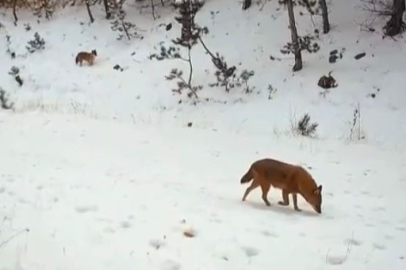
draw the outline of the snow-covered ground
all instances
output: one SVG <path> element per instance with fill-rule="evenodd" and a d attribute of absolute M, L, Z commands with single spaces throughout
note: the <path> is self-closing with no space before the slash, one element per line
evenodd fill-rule
<path fill-rule="evenodd" d="M 15 111 L 0 111 L 0 270 L 109 269 L 272 269 L 381 269 L 390 266 L 397 270 L 406 268 L 406 114 L 405 39 L 382 39 L 379 33 L 380 22 L 376 21 L 377 33 L 361 32 L 357 24 L 369 16 L 359 9 L 360 1 L 331 1 L 332 32 L 318 40 L 322 50 L 315 54 L 304 53 L 304 69 L 292 75 L 293 57 L 278 52 L 289 39 L 286 10 L 278 9 L 277 1 L 269 1 L 261 12 L 258 4 L 243 12 L 238 1 L 210 0 L 199 12 L 196 21 L 211 30 L 205 41 L 213 50 L 222 53 L 229 64 L 256 71 L 249 85 L 257 87 L 252 94 L 244 94 L 240 88 L 225 94 L 223 89 L 206 87 L 207 83 L 215 81 L 211 61 L 200 46 L 193 50 L 195 84 L 205 84 L 197 105 L 170 91 L 174 85 L 164 79 L 172 67 L 188 68 L 182 61 L 150 61 L 147 56 L 159 51 L 159 43 L 178 36 L 179 28 L 170 9 L 157 8 L 162 17 L 154 22 L 148 8 L 139 13 L 139 5 L 129 1 L 128 16 L 143 30 L 144 40 L 118 41 L 103 17 L 103 9 L 94 9 L 95 23 L 89 26 L 86 10 L 82 7 L 69 8 L 55 14 L 50 22 L 43 20 L 39 25 L 31 15 L 20 13 L 18 27 L 13 26 L 11 13 L 0 14 L 0 21 L 4 26 L 0 31 L 0 84 L 14 103 Z M 300 213 L 276 203 L 281 197 L 280 190 L 272 190 L 269 195 L 272 207 L 265 207 L 258 189 L 251 193 L 246 202 L 240 202 L 246 187 L 238 182 L 253 161 L 264 156 L 306 166 L 323 189 L 323 214 L 317 215 L 300 196 L 299 201 Z M 292 124 L 306 112 L 319 124 L 316 138 L 306 138 L 293 134 Z M 94 67 L 75 66 L 74 59 L 78 51 L 96 49 L 98 53 Z M 330 71 L 340 84 L 323 98 L 317 79 Z M 46 40 L 46 50 L 26 55 L 26 43 L 36 31 Z M 308 15 L 298 17 L 299 34 L 309 33 L 313 26 Z M 18 67 L 25 84 L 21 88 L 7 72 L 14 66 Z M 329 51 L 344 49 L 343 57 L 334 64 L 328 64 Z M 350 141 L 354 110 L 358 105 L 361 112 L 361 122 L 356 124 Z M 6 52 L 6 34 L 11 35 L 11 48 L 18 55 L 14 60 Z M 269 100 L 267 88 L 270 83 L 277 90 Z M 367 56 L 357 61 L 353 56 L 364 51 Z M 167 32 L 162 24 L 173 23 L 173 29 Z M 124 68 L 122 72 L 112 69 L 117 63 Z M 26 22 L 32 26 L 30 32 L 23 29 Z M 281 58 L 281 62 L 270 60 L 270 55 Z M 364 139 L 357 141 L 359 129 Z M 184 232 L 190 232 L 194 237 L 185 237 Z"/>

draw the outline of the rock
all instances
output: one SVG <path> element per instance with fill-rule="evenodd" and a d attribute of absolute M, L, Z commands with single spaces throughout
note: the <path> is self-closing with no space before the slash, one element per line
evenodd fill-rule
<path fill-rule="evenodd" d="M 366 53 L 360 53 L 358 54 L 354 57 L 356 60 L 358 60 L 366 56 Z"/>
<path fill-rule="evenodd" d="M 250 8 L 251 4 L 252 4 L 252 0 L 243 0 L 242 10 L 248 10 L 246 9 Z"/>
<path fill-rule="evenodd" d="M 113 69 L 123 71 L 123 69 L 120 65 L 116 64 L 113 68 Z"/>
<path fill-rule="evenodd" d="M 336 49 L 332 51 L 331 50 L 330 55 L 334 55 L 338 53 L 338 50 Z"/>
<path fill-rule="evenodd" d="M 339 57 L 336 55 L 330 55 L 329 59 L 329 63 L 336 63 L 336 62 Z"/>

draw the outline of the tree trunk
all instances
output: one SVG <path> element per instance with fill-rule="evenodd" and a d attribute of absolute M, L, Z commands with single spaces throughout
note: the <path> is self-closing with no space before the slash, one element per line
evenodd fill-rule
<path fill-rule="evenodd" d="M 152 15 L 154 20 L 156 20 L 155 13 L 155 8 L 153 0 L 151 0 Z"/>
<path fill-rule="evenodd" d="M 319 0 L 319 3 L 322 11 L 323 25 L 323 30 L 324 34 L 327 34 L 330 30 L 330 25 L 328 15 L 328 9 L 327 5 L 326 0 Z"/>
<path fill-rule="evenodd" d="M 288 13 L 289 17 L 289 24 L 291 33 L 292 43 L 294 48 L 295 60 L 295 64 L 293 68 L 293 72 L 298 71 L 302 69 L 302 60 L 301 51 L 299 45 L 299 40 L 296 26 L 295 21 L 293 6 L 292 0 L 287 0 Z"/>
<path fill-rule="evenodd" d="M 89 15 L 90 21 L 91 24 L 92 22 L 93 24 L 94 20 L 93 16 L 91 12 L 89 0 L 87 0 L 86 3 L 86 7 Z"/>
<path fill-rule="evenodd" d="M 109 8 L 108 1 L 109 0 L 103 0 L 105 11 L 106 15 L 106 19 L 110 19 L 111 15 Z"/>
<path fill-rule="evenodd" d="M 196 92 L 193 88 L 192 85 L 193 67 L 191 53 L 191 46 L 189 43 L 188 48 L 188 59 L 187 59 L 189 63 L 189 74 L 188 83 L 188 87 L 192 94 L 197 98 L 198 98 L 198 96 Z"/>
<path fill-rule="evenodd" d="M 13 9 L 14 21 L 14 25 L 17 25 L 18 19 L 16 12 L 16 10 L 17 0 L 14 0 L 13 5 Z"/>
<path fill-rule="evenodd" d="M 387 23 L 384 28 L 385 32 L 385 34 L 389 36 L 393 36 L 397 35 L 402 31 L 403 25 L 403 14 L 405 11 L 405 0 L 393 0 L 393 11 L 392 15 L 390 19 Z"/>

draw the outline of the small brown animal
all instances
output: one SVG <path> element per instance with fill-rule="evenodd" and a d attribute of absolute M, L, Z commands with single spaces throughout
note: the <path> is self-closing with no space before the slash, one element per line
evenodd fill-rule
<path fill-rule="evenodd" d="M 329 71 L 328 76 L 323 75 L 319 80 L 318 82 L 318 86 L 325 89 L 328 89 L 337 87 L 339 85 L 336 82 L 335 78 L 332 76 L 331 75 L 332 72 L 330 72 Z"/>
<path fill-rule="evenodd" d="M 295 211 L 301 211 L 297 205 L 297 194 L 300 194 L 313 208 L 317 213 L 321 213 L 322 195 L 321 196 L 322 185 L 318 186 L 317 185 L 312 177 L 305 169 L 300 166 L 288 164 L 283 162 L 271 159 L 263 159 L 254 162 L 251 166 L 246 174 L 240 180 L 241 184 L 248 183 L 253 179 L 252 184 L 246 190 L 242 200 L 245 201 L 249 193 L 256 188 L 260 186 L 262 190 L 262 198 L 267 206 L 271 205 L 267 198 L 267 195 L 271 186 L 282 190 L 283 201 L 278 201 L 278 205 L 289 206 L 289 194 L 292 194 L 293 203 Z"/>
<path fill-rule="evenodd" d="M 86 61 L 90 64 L 88 65 L 93 65 L 95 59 L 97 55 L 97 54 L 96 50 L 92 50 L 91 53 L 85 52 L 79 52 L 77 55 L 75 60 L 76 64 L 80 63 L 80 66 L 82 66 L 82 62 L 85 61 Z"/>

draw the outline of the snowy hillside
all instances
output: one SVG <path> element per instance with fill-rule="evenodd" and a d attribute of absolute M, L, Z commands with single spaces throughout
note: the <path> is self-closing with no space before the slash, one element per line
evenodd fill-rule
<path fill-rule="evenodd" d="M 380 20 L 374 22 L 375 32 L 360 31 L 359 24 L 369 18 L 360 1 L 331 1 L 329 5 L 332 30 L 317 41 L 321 49 L 316 53 L 303 53 L 304 67 L 300 72 L 292 73 L 293 57 L 279 52 L 290 39 L 287 12 L 274 0 L 254 5 L 244 12 L 239 1 L 208 0 L 196 16 L 196 23 L 210 29 L 204 40 L 211 50 L 224 56 L 228 64 L 237 66 L 238 75 L 243 69 L 256 72 L 248 82 L 253 91 L 247 94 L 242 88 L 231 89 L 229 94 L 220 87 L 209 87 L 215 80 L 213 64 L 200 44 L 192 49 L 194 69 L 193 82 L 204 86 L 198 93 L 199 101 L 171 92 L 177 83 L 164 79 L 174 67 L 187 72 L 187 63 L 180 60 L 150 60 L 149 56 L 160 51 L 161 44 L 168 46 L 180 33 L 180 26 L 174 19 L 176 12 L 172 8 L 157 6 L 158 19 L 153 20 L 149 7 L 127 0 L 127 17 L 140 28 L 143 39 L 117 40 L 117 33 L 112 31 L 101 7 L 93 8 L 95 23 L 89 24 L 84 6 L 70 7 L 55 12 L 51 20 L 38 20 L 31 13 L 20 11 L 18 25 L 14 26 L 11 10 L 0 11 L 0 85 L 14 105 L 12 110 L 0 110 L 0 270 L 109 269 L 272 269 L 382 269 L 390 265 L 396 269 L 406 269 L 406 168 L 406 93 L 403 88 L 406 83 L 406 45 L 403 37 L 382 39 Z M 281 190 L 271 189 L 269 196 L 272 207 L 265 207 L 258 189 L 253 191 L 245 202 L 240 201 L 247 186 L 240 184 L 240 179 L 253 161 L 266 157 L 305 166 L 323 188 L 323 213 L 319 215 L 299 196 L 300 213 L 276 203 L 281 199 Z M 306 112 L 318 125 L 315 138 L 309 138 L 295 134 L 296 123 Z M 304 9 L 296 9 L 299 35 L 313 33 L 314 23 Z M 96 49 L 98 54 L 93 66 L 75 64 L 76 53 Z M 319 78 L 331 72 L 339 85 L 326 93 L 317 84 Z M 25 48 L 36 32 L 45 40 L 45 49 L 31 54 Z M 18 68 L 24 83 L 21 87 L 9 73 L 13 66 Z M 343 55 L 335 63 L 329 63 L 329 55 L 334 49 Z M 322 22 L 315 16 L 314 22 L 319 30 Z M 363 52 L 366 56 L 358 60 L 353 57 Z M 16 53 L 14 60 L 10 56 L 10 50 Z M 118 64 L 123 70 L 113 69 Z"/>

